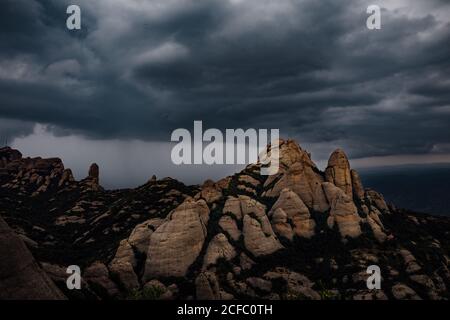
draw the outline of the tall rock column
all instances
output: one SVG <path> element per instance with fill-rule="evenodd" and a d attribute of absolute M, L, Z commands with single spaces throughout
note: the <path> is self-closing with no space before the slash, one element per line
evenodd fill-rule
<path fill-rule="evenodd" d="M 326 167 L 325 173 L 326 181 L 332 183 L 336 186 L 342 190 L 351 197 L 353 196 L 352 183 L 352 179 L 350 169 L 350 165 L 347 157 L 343 150 L 337 148 L 331 155 L 329 159 L 327 169 Z"/>

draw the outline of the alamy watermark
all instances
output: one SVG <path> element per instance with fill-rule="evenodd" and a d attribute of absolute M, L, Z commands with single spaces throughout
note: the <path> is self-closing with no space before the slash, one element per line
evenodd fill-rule
<path fill-rule="evenodd" d="M 193 137 L 188 129 L 181 128 L 174 130 L 171 136 L 171 142 L 178 142 L 173 148 L 171 154 L 172 162 L 177 165 L 186 164 L 205 164 L 209 165 L 218 164 L 245 164 L 258 162 L 262 164 L 261 175 L 272 175 L 277 173 L 279 168 L 279 129 L 248 129 L 244 131 L 243 129 L 226 129 L 224 134 L 219 129 L 211 128 L 203 132 L 203 125 L 202 121 L 194 121 L 194 128 Z M 267 146 L 270 142 L 270 148 Z"/>
<path fill-rule="evenodd" d="M 72 265 L 67 268 L 66 273 L 70 275 L 67 279 L 66 281 L 66 285 L 69 290 L 73 290 L 75 289 L 80 290 L 81 288 L 81 270 L 79 266 L 75 265 Z"/>
<path fill-rule="evenodd" d="M 81 8 L 77 5 L 70 5 L 69 7 L 68 5 L 66 12 L 69 16 L 66 21 L 66 25 L 67 29 L 72 30 L 80 30 L 81 28 Z"/>
<path fill-rule="evenodd" d="M 377 265 L 371 265 L 367 268 L 366 273 L 370 275 L 366 282 L 367 288 L 370 290 L 377 289 L 377 290 L 381 289 L 381 271 L 379 266 Z"/>
<path fill-rule="evenodd" d="M 81 10 L 80 6 L 72 4 L 68 6 L 66 12 L 69 16 L 66 21 L 67 29 L 72 30 L 81 30 Z M 369 30 L 377 30 L 381 29 L 381 8 L 377 5 L 369 5 L 366 11 L 369 16 L 366 21 L 366 25 Z"/>

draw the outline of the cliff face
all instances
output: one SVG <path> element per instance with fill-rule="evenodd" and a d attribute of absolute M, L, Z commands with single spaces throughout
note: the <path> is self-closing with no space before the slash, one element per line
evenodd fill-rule
<path fill-rule="evenodd" d="M 331 155 L 326 170 L 322 173 L 312 161 L 309 154 L 293 141 L 281 141 L 280 146 L 280 170 L 275 176 L 260 176 L 261 165 L 252 164 L 241 172 L 216 182 L 207 180 L 202 186 L 188 186 L 169 178 L 158 180 L 154 177 L 146 184 L 136 189 L 108 191 L 100 187 L 100 169 L 95 164 L 90 168 L 88 178 L 77 182 L 59 159 L 24 159 L 19 152 L 8 148 L 0 149 L 0 213 L 28 245 L 36 258 L 60 288 L 64 290 L 64 267 L 75 264 L 83 268 L 83 290 L 76 294 L 65 292 L 69 298 L 157 298 L 238 299 L 242 298 L 297 299 L 432 299 L 449 298 L 450 273 L 448 269 L 450 219 L 411 213 L 388 206 L 380 193 L 364 188 L 357 172 L 352 169 L 344 152 L 338 149 Z M 371 265 L 379 265 L 383 280 L 380 290 L 368 290 L 366 268 Z"/>

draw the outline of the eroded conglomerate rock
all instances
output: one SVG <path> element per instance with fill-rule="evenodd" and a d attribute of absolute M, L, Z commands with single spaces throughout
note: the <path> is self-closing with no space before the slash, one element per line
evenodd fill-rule
<path fill-rule="evenodd" d="M 255 256 L 259 256 L 268 255 L 273 253 L 283 248 L 283 247 L 275 235 L 273 231 L 270 223 L 265 213 L 260 215 L 254 214 L 248 214 L 244 216 L 243 221 L 243 229 L 244 243 L 246 248 Z"/>
<path fill-rule="evenodd" d="M 329 159 L 327 169 L 326 167 L 325 173 L 326 181 L 332 183 L 337 187 L 344 191 L 348 196 L 353 197 L 352 180 L 350 170 L 350 165 L 347 157 L 343 150 L 337 148 L 331 155 Z"/>
<path fill-rule="evenodd" d="M 117 280 L 126 291 L 130 291 L 139 287 L 139 281 L 137 276 L 134 270 L 137 266 L 137 262 L 134 251 L 127 239 L 121 241 L 114 258 L 110 264 L 109 268 L 113 277 L 115 277 Z"/>
<path fill-rule="evenodd" d="M 327 223 L 331 229 L 336 223 L 342 238 L 348 237 L 355 238 L 362 234 L 360 224 L 361 220 L 356 207 L 350 196 L 346 194 L 343 190 L 328 182 L 323 183 L 324 190 L 331 207 Z"/>
<path fill-rule="evenodd" d="M 0 300 L 58 300 L 65 299 L 65 297 L 46 274 L 39 266 L 23 242 L 9 227 L 0 216 Z"/>
<path fill-rule="evenodd" d="M 150 243 L 150 238 L 153 233 L 165 220 L 158 218 L 153 218 L 142 223 L 136 226 L 133 230 L 128 239 L 128 242 L 134 250 L 137 253 L 141 255 L 146 255 L 148 247 Z"/>
<path fill-rule="evenodd" d="M 7 189 L 14 190 L 21 194 L 28 194 L 34 197 L 48 192 L 54 190 L 71 183 L 73 180 L 70 170 L 65 170 L 62 161 L 58 158 L 53 158 L 43 159 L 39 157 L 35 158 L 22 158 L 21 153 L 16 150 L 7 147 L 0 149 L 0 186 Z"/>
<path fill-rule="evenodd" d="M 226 201 L 223 208 L 223 214 L 230 214 L 234 216 L 236 220 L 241 220 L 242 218 L 241 200 L 237 197 L 229 196 Z"/>
<path fill-rule="evenodd" d="M 278 199 L 273 206 L 269 214 L 272 218 L 272 224 L 275 232 L 291 241 L 294 234 L 300 237 L 310 238 L 314 235 L 315 221 L 311 217 L 309 210 L 297 194 L 288 188 L 282 190 Z"/>
<path fill-rule="evenodd" d="M 266 207 L 262 204 L 254 199 L 240 194 L 238 197 L 229 197 L 225 203 L 223 213 L 231 215 L 238 221 L 242 221 L 243 227 L 242 233 L 244 238 L 244 243 L 247 249 L 256 256 L 270 254 L 282 248 L 283 247 L 278 240 L 274 233 L 266 213 Z"/>
<path fill-rule="evenodd" d="M 248 175 L 240 175 L 239 177 L 239 181 L 242 182 L 246 183 L 250 185 L 255 188 L 260 185 L 260 182 L 254 178 Z"/>
<path fill-rule="evenodd" d="M 222 192 L 220 186 L 215 183 L 211 180 L 206 180 L 203 185 L 201 191 L 196 195 L 195 199 L 197 200 L 201 198 L 202 198 L 209 204 L 211 204 L 221 199 L 222 197 Z"/>
<path fill-rule="evenodd" d="M 235 219 L 229 215 L 225 215 L 221 217 L 219 221 L 219 225 L 234 241 L 238 241 L 241 235 L 241 232 L 238 227 Z"/>
<path fill-rule="evenodd" d="M 99 167 L 96 163 L 92 163 L 89 169 L 88 176 L 88 177 L 81 181 L 88 190 L 97 191 L 101 190 L 101 187 L 99 181 L 99 175 L 100 175 L 99 171 Z"/>
<path fill-rule="evenodd" d="M 224 259 L 229 261 L 236 256 L 236 251 L 234 247 L 229 243 L 227 237 L 223 233 L 219 233 L 211 240 L 208 246 L 206 253 L 204 257 L 204 261 L 202 269 L 207 269 L 208 267 L 217 263 L 219 259 Z"/>
<path fill-rule="evenodd" d="M 186 186 L 172 179 L 153 180 L 137 189 L 107 191 L 93 188 L 89 184 L 98 179 L 98 168 L 93 167 L 88 178 L 80 182 L 74 181 L 70 170 L 63 167 L 57 159 L 28 159 L 15 152 L 3 156 L 0 148 L 0 192 L 5 191 L 6 197 L 0 197 L 0 215 L 15 206 L 19 207 L 8 218 L 32 252 L 45 257 L 40 264 L 49 277 L 70 298 L 121 298 L 156 294 L 156 299 L 227 299 L 234 298 L 226 289 L 238 298 L 259 299 L 312 299 L 345 297 L 356 299 L 414 299 L 418 298 L 447 299 L 450 278 L 445 219 L 410 213 L 387 206 L 382 196 L 371 190 L 365 191 L 357 172 L 349 169 L 344 156 L 332 155 L 327 178 L 313 164 L 308 153 L 291 141 L 282 141 L 280 149 L 280 171 L 271 177 L 259 176 L 260 164 L 250 165 L 240 173 L 217 182 L 207 181 L 201 186 Z M 82 291 L 64 289 L 67 276 L 65 261 L 54 261 L 48 254 L 54 248 L 67 248 L 67 263 L 91 265 L 83 270 Z M 367 265 L 383 265 L 383 290 L 366 290 Z M 43 209 L 43 221 L 26 221 L 26 217 L 39 212 L 25 208 L 32 205 L 38 200 Z M 361 236 L 360 240 L 326 244 L 329 256 L 317 249 L 327 241 L 334 241 L 336 234 L 344 238 Z M 72 244 L 83 249 L 79 262 L 72 260 Z M 283 240 L 285 251 L 277 237 Z M 48 204 L 41 201 L 48 198 Z M 0 297 L 7 291 L 0 291 Z"/>
<path fill-rule="evenodd" d="M 379 193 L 373 190 L 368 189 L 367 191 L 366 189 L 366 197 L 369 201 L 370 204 L 375 206 L 379 210 L 382 212 L 389 212 L 389 209 L 385 201 L 383 196 Z"/>
<path fill-rule="evenodd" d="M 311 159 L 309 154 L 298 146 L 294 141 L 290 140 L 285 141 L 281 140 L 280 145 L 280 171 L 275 175 L 269 176 L 264 185 L 265 191 L 263 195 L 267 197 L 278 197 L 283 189 L 288 188 L 297 194 L 301 199 L 309 208 L 323 213 L 329 209 L 328 203 L 321 187 L 321 185 L 324 180 L 318 169 Z"/>
<path fill-rule="evenodd" d="M 148 249 L 144 276 L 144 280 L 149 280 L 156 277 L 180 277 L 185 276 L 189 267 L 197 258 L 203 246 L 207 232 L 206 226 L 209 218 L 209 208 L 204 200 L 195 201 L 191 198 L 189 198 L 168 215 L 165 222 L 155 230 L 150 239 L 150 244 Z"/>
<path fill-rule="evenodd" d="M 356 199 L 363 199 L 364 197 L 365 192 L 364 189 L 361 179 L 357 171 L 353 169 L 350 170 L 352 186 L 353 193 L 353 197 Z"/>
<path fill-rule="evenodd" d="M 84 270 L 83 277 L 95 292 L 99 294 L 101 297 L 112 298 L 119 296 L 119 290 L 115 283 L 111 280 L 108 268 L 102 263 L 97 261 Z"/>
<path fill-rule="evenodd" d="M 383 242 L 387 239 L 387 235 L 384 231 L 384 227 L 380 219 L 379 214 L 373 211 L 371 212 L 370 212 L 366 218 L 366 221 L 369 225 L 372 230 L 373 233 L 378 242 Z"/>

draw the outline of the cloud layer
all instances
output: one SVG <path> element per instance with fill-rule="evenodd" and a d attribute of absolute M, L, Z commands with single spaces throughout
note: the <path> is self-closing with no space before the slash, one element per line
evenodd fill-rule
<path fill-rule="evenodd" d="M 88 139 L 136 139 L 167 142 L 175 128 L 191 128 L 194 120 L 204 120 L 204 126 L 222 128 L 280 128 L 283 135 L 317 147 L 333 145 L 346 147 L 352 157 L 364 157 L 398 154 L 443 153 L 450 151 L 450 4 L 443 0 L 378 1 L 382 9 L 382 29 L 374 32 L 366 28 L 367 6 L 373 2 L 356 0 L 288 0 L 280 1 L 258 0 L 152 0 L 148 1 L 78 0 L 82 13 L 82 30 L 74 32 L 65 28 L 67 1 L 45 0 L 2 0 L 0 15 L 0 134 L 11 138 L 30 134 L 36 122 L 44 124 L 57 136 L 81 135 Z"/>

